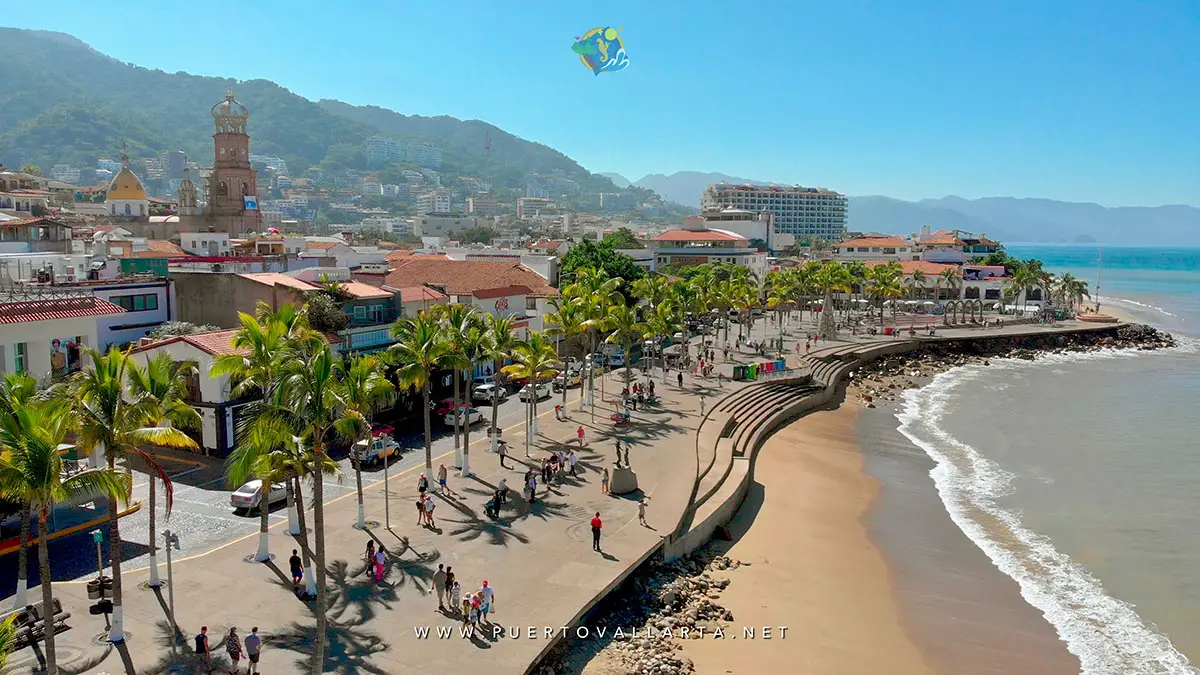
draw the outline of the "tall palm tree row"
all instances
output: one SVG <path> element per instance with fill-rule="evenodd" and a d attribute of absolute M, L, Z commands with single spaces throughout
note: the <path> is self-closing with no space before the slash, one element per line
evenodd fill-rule
<path fill-rule="evenodd" d="M 557 375 L 561 364 L 552 344 L 540 333 L 532 333 L 527 339 L 519 342 L 514 346 L 512 353 L 512 364 L 503 368 L 505 374 L 515 379 L 528 379 L 531 385 L 536 389 L 537 384 L 550 381 Z M 527 405 L 530 406 L 529 417 L 531 421 L 537 419 L 537 406 L 538 396 L 535 394 L 528 396 Z M 527 426 L 526 439 L 526 455 L 528 456 L 533 428 L 532 423 Z"/>
<path fill-rule="evenodd" d="M 363 459 L 358 441 L 371 439 L 370 418 L 379 407 L 390 404 L 395 399 L 395 387 L 387 377 L 382 363 L 379 359 L 369 355 L 355 357 L 346 369 L 344 382 L 347 407 L 347 413 L 354 421 L 353 439 L 356 443 L 351 456 L 355 474 L 357 501 L 357 526 L 361 529 L 365 527 L 365 514 L 361 467 L 361 463 Z M 390 457 L 385 457 L 382 461 L 390 461 Z"/>
<path fill-rule="evenodd" d="M 168 514 L 171 508 L 173 490 L 169 477 L 143 446 L 175 448 L 196 448 L 195 441 L 177 428 L 161 424 L 167 418 L 162 402 L 147 392 L 136 392 L 130 383 L 145 376 L 133 374 L 138 367 L 129 354 L 114 347 L 104 354 L 91 350 L 86 351 L 91 364 L 76 375 L 70 387 L 73 406 L 73 424 L 78 446 L 90 455 L 94 467 L 106 464 L 109 471 L 130 475 L 129 458 L 136 457 L 164 482 Z M 123 590 L 121 581 L 122 541 L 119 527 L 118 494 L 109 492 L 106 496 L 109 522 L 110 563 L 113 583 L 113 607 L 109 640 L 122 643 L 125 636 L 123 629 Z"/>
<path fill-rule="evenodd" d="M 49 517 L 57 504 L 76 503 L 91 499 L 104 499 L 112 502 L 129 500 L 132 487 L 132 474 L 105 466 L 86 469 L 68 476 L 64 470 L 62 457 L 57 450 L 71 431 L 73 414 L 68 400 L 29 400 L 7 414 L 0 414 L 0 496 L 24 504 L 29 504 L 36 514 L 39 535 L 45 537 L 48 532 Z M 43 612 L 49 612 L 53 602 L 53 585 L 48 544 L 38 545 L 39 567 Z M 58 669 L 54 630 L 48 630 L 44 635 L 45 674 L 57 675 Z"/>
<path fill-rule="evenodd" d="M 14 419 L 19 410 L 31 403 L 38 394 L 37 382 L 33 377 L 25 373 L 8 373 L 0 381 L 0 424 L 5 424 L 7 420 Z M 18 576 L 13 608 L 18 609 L 27 606 L 28 570 L 28 549 L 31 537 L 32 505 L 27 499 L 19 501 L 21 524 L 18 563 Z"/>

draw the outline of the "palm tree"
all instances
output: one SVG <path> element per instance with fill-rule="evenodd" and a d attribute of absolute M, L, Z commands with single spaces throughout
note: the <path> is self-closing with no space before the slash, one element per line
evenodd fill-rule
<path fill-rule="evenodd" d="M 398 367 L 397 373 L 403 386 L 418 388 L 422 394 L 425 438 L 424 439 L 427 475 L 432 475 L 430 401 L 432 376 L 435 371 L 454 368 L 457 361 L 451 346 L 446 341 L 442 325 L 437 317 L 428 312 L 420 312 L 416 317 L 399 319 L 392 327 L 392 334 L 396 341 L 389 349 L 388 356 Z"/>
<path fill-rule="evenodd" d="M 454 416 L 453 431 L 457 467 L 463 469 L 463 462 L 461 455 L 460 436 L 461 428 L 465 415 L 460 414 L 461 382 L 465 371 L 473 365 L 466 357 L 461 345 L 462 338 L 479 320 L 475 306 L 468 304 L 436 305 L 433 310 L 442 320 L 445 339 L 450 351 L 445 366 L 452 370 L 453 384 L 452 396 Z"/>
<path fill-rule="evenodd" d="M 634 296 L 646 301 L 651 308 L 655 308 L 668 297 L 670 286 L 662 275 L 652 274 L 637 280 L 631 285 L 631 290 Z"/>
<path fill-rule="evenodd" d="M 906 281 L 906 285 L 912 293 L 912 299 L 916 300 L 924 298 L 926 286 L 926 275 L 921 269 L 915 269 Z"/>
<path fill-rule="evenodd" d="M 480 318 L 459 338 L 459 347 L 465 360 L 472 365 L 486 358 L 489 353 L 489 338 L 486 321 Z M 462 476 L 467 477 L 473 475 L 470 469 L 470 423 L 468 417 L 463 426 L 463 463 L 461 469 Z"/>
<path fill-rule="evenodd" d="M 1005 283 L 1004 290 L 1005 294 L 1012 298 L 1012 305 L 1015 306 L 1022 302 L 1029 290 L 1039 284 L 1039 276 L 1025 265 L 1015 271 L 1009 281 Z"/>
<path fill-rule="evenodd" d="M 279 411 L 285 411 L 291 417 L 291 426 L 299 431 L 297 435 L 311 446 L 312 460 L 315 469 L 313 479 L 313 522 L 317 596 L 317 642 L 314 650 L 313 675 L 324 673 L 324 655 L 327 638 L 327 597 L 323 489 L 327 454 L 324 450 L 327 434 L 335 429 L 342 438 L 352 438 L 360 422 L 354 415 L 345 413 L 350 407 L 342 380 L 343 372 L 340 360 L 327 344 L 315 349 L 309 343 L 305 349 L 298 350 L 278 366 L 279 378 L 271 404 Z"/>
<path fill-rule="evenodd" d="M 836 325 L 833 306 L 834 294 L 840 292 L 849 292 L 852 283 L 849 274 L 843 265 L 837 262 L 828 262 L 823 265 L 814 279 L 814 283 L 823 292 L 823 297 L 819 333 L 821 339 L 836 339 Z"/>
<path fill-rule="evenodd" d="M 33 401 L 38 392 L 36 379 L 26 373 L 8 373 L 0 381 L 0 424 L 9 419 L 14 419 L 19 410 Z M 31 536 L 31 504 L 24 500 L 20 505 L 21 528 L 18 563 L 18 574 L 17 587 L 14 599 L 14 609 L 21 609 L 27 605 L 28 567 L 28 549 Z"/>
<path fill-rule="evenodd" d="M 879 303 L 880 315 L 880 323 L 883 324 L 883 308 L 885 300 L 890 301 L 892 310 L 893 326 L 895 325 L 896 305 L 896 299 L 903 296 L 902 269 L 898 262 L 893 262 L 881 265 L 877 265 L 871 268 L 870 273 L 871 278 L 868 288 L 873 298 Z"/>
<path fill-rule="evenodd" d="M 513 348 L 518 343 L 517 339 L 513 334 L 515 319 L 511 316 L 504 316 L 488 315 L 484 332 L 486 340 L 484 346 L 486 355 L 493 360 L 493 373 L 495 373 L 496 387 L 493 391 L 492 412 L 490 431 L 490 448 L 492 452 L 496 452 L 499 441 L 498 415 L 499 405 L 499 388 L 502 377 L 501 369 L 504 362 L 510 358 Z"/>
<path fill-rule="evenodd" d="M 533 427 L 532 421 L 537 419 L 537 403 L 538 397 L 536 393 L 537 384 L 548 381 L 557 375 L 560 363 L 553 347 L 543 334 L 534 331 L 527 340 L 516 343 L 512 355 L 514 363 L 504 368 L 503 372 L 515 379 L 528 378 L 533 392 L 529 399 L 531 424 L 527 426 L 526 439 L 526 457 L 529 453 L 530 433 Z"/>
<path fill-rule="evenodd" d="M 370 418 L 380 405 L 388 405 L 394 400 L 395 388 L 384 372 L 383 365 L 378 358 L 368 355 L 354 358 L 347 369 L 344 384 L 348 409 L 347 414 L 355 419 L 358 423 L 352 440 L 370 439 Z M 352 458 L 355 474 L 357 498 L 357 526 L 361 529 L 365 528 L 365 515 L 361 468 L 362 458 L 357 442 L 353 447 Z M 385 457 L 382 461 L 386 462 L 390 459 Z"/>
<path fill-rule="evenodd" d="M 607 325 L 610 332 L 606 339 L 607 343 L 620 345 L 624 351 L 625 357 L 624 379 L 625 389 L 629 388 L 632 378 L 632 348 L 634 341 L 639 339 L 646 333 L 646 325 L 639 320 L 637 307 L 619 304 L 610 306 L 607 319 Z"/>
<path fill-rule="evenodd" d="M 0 622 L 0 672 L 5 672 L 8 657 L 17 649 L 16 637 L 16 627 L 15 622 L 18 615 L 12 614 L 7 618 Z"/>
<path fill-rule="evenodd" d="M 149 454 L 140 449 L 143 444 L 171 448 L 196 448 L 195 441 L 178 429 L 158 424 L 163 419 L 161 403 L 152 396 L 131 392 L 130 371 L 136 367 L 129 355 L 114 347 L 106 355 L 89 349 L 90 366 L 76 374 L 72 386 L 74 401 L 74 422 L 78 446 L 91 454 L 94 467 L 105 461 L 110 471 L 117 472 L 117 459 L 126 462 L 120 472 L 129 473 L 127 459 L 131 456 L 139 457 L 151 473 L 156 473 L 163 482 L 169 506 L 172 500 L 173 489 L 166 473 Z M 121 571 L 121 544 L 117 499 L 114 493 L 108 495 L 110 554 L 113 582 L 113 607 L 109 642 L 124 641 Z"/>
<path fill-rule="evenodd" d="M 682 322 L 673 300 L 667 300 L 657 306 L 646 314 L 644 338 L 658 338 L 658 348 L 660 356 L 664 383 L 666 382 L 665 352 L 661 351 L 665 348 L 665 338 L 669 337 L 682 328 Z"/>
<path fill-rule="evenodd" d="M 940 289 L 943 284 L 949 289 L 956 290 L 961 287 L 961 272 L 958 268 L 952 267 L 947 267 L 938 274 L 935 284 L 938 300 L 940 300 Z M 956 293 L 951 295 L 957 295 Z"/>
<path fill-rule="evenodd" d="M 216 356 L 209 377 L 229 376 L 231 384 L 231 399 L 255 396 L 263 400 L 248 405 L 243 419 L 245 425 L 260 416 L 276 380 L 276 368 L 280 356 L 292 342 L 319 338 L 309 329 L 305 312 L 296 310 L 292 304 L 283 305 L 277 312 L 261 301 L 254 316 L 239 312 L 239 327 L 230 340 L 235 353 Z M 269 509 L 261 506 L 269 503 L 270 482 L 262 480 L 259 499 L 260 531 L 256 560 L 263 562 L 270 560 L 268 531 Z M 254 464 L 256 454 L 268 454 L 273 448 L 269 445 L 261 445 L 243 440 L 237 444 L 245 456 L 237 461 L 248 470 Z M 237 481 L 234 476 L 240 476 L 243 482 L 253 474 L 229 470 L 231 456 L 227 462 L 227 479 L 232 483 Z M 240 428 L 237 433 L 244 435 Z"/>
<path fill-rule="evenodd" d="M 198 412 L 185 401 L 188 396 L 187 382 L 196 374 L 196 365 L 191 362 L 174 363 L 167 353 L 160 353 L 148 361 L 145 368 L 134 367 L 129 370 L 131 389 L 135 396 L 145 396 L 157 403 L 152 422 L 158 425 L 189 430 L 200 429 L 202 420 Z M 152 471 L 148 480 L 150 571 L 150 586 L 161 586 L 157 565 L 156 520 L 156 476 Z M 168 483 L 165 517 L 169 520 L 172 509 L 172 489 Z"/>
<path fill-rule="evenodd" d="M 53 604 L 53 581 L 46 538 L 49 531 L 49 517 L 56 504 L 77 502 L 88 499 L 106 499 L 111 502 L 129 500 L 132 487 L 132 476 L 127 472 L 116 472 L 107 467 L 91 468 L 65 478 L 62 460 L 58 450 L 70 431 L 72 423 L 72 413 L 66 401 L 51 400 L 38 402 L 23 406 L 0 421 L 0 496 L 25 504 L 31 504 L 36 510 L 39 534 L 44 540 L 38 547 L 43 613 L 49 612 Z M 53 629 L 44 632 L 46 671 L 48 675 L 58 674 L 54 633 Z"/>
<path fill-rule="evenodd" d="M 545 331 L 547 335 L 555 336 L 570 345 L 571 341 L 577 337 L 586 333 L 588 328 L 582 300 L 577 297 L 567 297 L 553 299 L 550 304 L 556 310 L 545 317 L 545 323 L 549 326 Z M 562 389 L 562 405 L 565 410 L 567 403 L 567 387 L 565 379 Z M 581 382 L 581 401 L 583 394 L 583 387 Z M 561 359 L 561 347 L 558 351 Z"/>

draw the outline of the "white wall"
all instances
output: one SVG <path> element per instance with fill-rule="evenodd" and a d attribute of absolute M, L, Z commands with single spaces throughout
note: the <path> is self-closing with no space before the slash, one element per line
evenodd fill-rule
<path fill-rule="evenodd" d="M 47 383 L 51 373 L 50 354 L 52 340 L 56 338 L 81 337 L 81 352 L 84 347 L 96 348 L 97 342 L 97 317 L 85 317 L 4 324 L 0 334 L 0 349 L 3 353 L 0 363 L 0 372 L 15 372 L 14 347 L 16 343 L 25 343 L 25 367 L 27 372 L 41 383 Z"/>
<path fill-rule="evenodd" d="M 105 288 L 93 288 L 94 297 L 106 300 L 119 296 L 144 295 L 154 295 L 157 299 L 157 308 L 153 310 L 128 311 L 118 314 L 97 317 L 98 334 L 97 349 L 105 350 L 111 345 L 118 346 L 137 341 L 174 316 L 174 308 L 170 304 L 174 299 L 168 288 L 168 282 L 164 281 L 159 283 L 129 284 Z"/>

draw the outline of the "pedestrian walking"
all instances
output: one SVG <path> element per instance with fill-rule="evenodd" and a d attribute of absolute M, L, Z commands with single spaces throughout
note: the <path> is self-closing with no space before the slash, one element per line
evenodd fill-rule
<path fill-rule="evenodd" d="M 257 669 L 261 654 L 262 641 L 258 634 L 258 628 L 256 625 L 244 640 L 245 649 L 248 662 L 247 671 L 248 675 L 257 675 Z"/>
<path fill-rule="evenodd" d="M 471 596 L 468 594 L 462 598 L 461 604 L 462 620 L 462 632 L 465 637 L 469 632 L 471 609 Z"/>
<path fill-rule="evenodd" d="M 369 539 L 367 543 L 364 558 L 368 571 L 374 563 L 375 547 L 375 543 L 373 539 Z"/>
<path fill-rule="evenodd" d="M 448 491 L 447 478 L 447 470 L 444 464 L 440 464 L 437 474 L 437 478 L 440 494 L 446 495 Z"/>
<path fill-rule="evenodd" d="M 649 527 L 647 523 L 646 524 L 645 516 L 647 504 L 645 498 L 639 500 L 638 511 L 639 523 L 643 526 Z"/>
<path fill-rule="evenodd" d="M 480 595 L 477 593 L 472 595 L 470 607 L 469 622 L 469 637 L 474 638 L 476 632 L 479 628 L 481 601 Z"/>
<path fill-rule="evenodd" d="M 425 495 L 421 494 L 415 504 L 416 508 L 418 512 L 418 519 L 417 524 L 420 525 L 423 523 L 424 519 L 425 508 L 424 507 Z"/>
<path fill-rule="evenodd" d="M 655 385 L 653 381 L 651 380 L 649 384 L 649 393 L 652 398 L 655 394 Z"/>
<path fill-rule="evenodd" d="M 702 418 L 705 414 L 706 403 L 704 395 L 699 395 L 699 401 L 700 415 Z"/>
<path fill-rule="evenodd" d="M 593 539 L 593 550 L 597 551 L 601 551 L 600 542 L 602 523 L 599 512 L 596 512 L 595 515 L 590 522 Z"/>
<path fill-rule="evenodd" d="M 422 496 L 428 491 L 429 485 L 429 480 L 423 472 L 419 477 L 417 487 L 418 487 L 418 491 Z"/>
<path fill-rule="evenodd" d="M 433 576 L 433 583 L 438 604 L 439 609 L 445 609 L 444 602 L 446 594 L 446 574 L 443 564 L 439 564 L 438 569 Z"/>
<path fill-rule="evenodd" d="M 585 443 L 585 433 L 584 429 L 581 424 L 578 428 L 576 433 L 579 447 L 583 447 Z"/>
<path fill-rule="evenodd" d="M 508 446 L 505 441 L 501 440 L 498 445 L 498 450 L 501 468 L 509 469 L 513 468 L 506 465 Z"/>
<path fill-rule="evenodd" d="M 557 421 L 562 421 L 562 405 L 557 403 L 554 407 L 555 416 Z"/>
<path fill-rule="evenodd" d="M 481 621 L 488 623 L 488 614 L 494 610 L 494 606 L 495 596 L 494 589 L 490 586 L 488 581 L 484 580 L 479 591 L 482 597 L 481 607 L 480 611 L 481 617 Z"/>
<path fill-rule="evenodd" d="M 461 611 L 461 601 L 460 597 L 461 593 L 459 582 L 454 582 L 448 591 L 449 602 L 448 602 L 450 611 L 456 612 Z M 439 602 L 441 602 L 441 598 L 439 598 Z"/>
<path fill-rule="evenodd" d="M 683 381 L 684 377 L 682 371 L 677 374 L 677 380 L 679 389 L 680 387 L 681 389 L 683 385 Z"/>
<path fill-rule="evenodd" d="M 456 579 L 451 566 L 446 566 L 446 582 L 447 588 L 453 588 L 458 586 Z M 456 604 L 452 604 L 452 606 L 457 606 Z"/>
<path fill-rule="evenodd" d="M 498 484 L 497 489 L 498 502 L 497 503 L 497 513 L 508 497 L 509 489 L 506 478 L 501 478 Z"/>
<path fill-rule="evenodd" d="M 289 559 L 289 564 L 294 587 L 298 587 L 302 583 L 304 573 L 301 559 L 296 549 L 293 549 L 292 553 Z"/>
<path fill-rule="evenodd" d="M 378 583 L 382 581 L 384 575 L 386 559 L 385 547 L 380 543 L 375 555 L 375 581 Z"/>
<path fill-rule="evenodd" d="M 567 463 L 569 464 L 570 472 L 573 477 L 578 477 L 577 466 L 578 459 L 573 449 L 571 449 L 567 457 Z"/>
<path fill-rule="evenodd" d="M 425 505 L 426 523 L 431 528 L 436 528 L 436 525 L 434 517 L 434 510 L 436 506 L 435 500 L 432 494 L 427 497 Z"/>
<path fill-rule="evenodd" d="M 208 672 L 212 672 L 213 668 L 212 664 L 210 647 L 207 626 L 202 626 L 199 633 L 195 637 L 195 652 L 198 656 L 202 664 L 207 667 Z"/>
<path fill-rule="evenodd" d="M 231 663 L 231 673 L 235 675 L 239 672 L 239 664 L 242 654 L 242 644 L 236 632 L 236 627 L 231 627 L 225 641 L 225 647 Z"/>
<path fill-rule="evenodd" d="M 608 468 L 604 468 L 603 471 L 601 483 L 602 489 L 602 494 L 609 494 L 609 483 L 610 481 Z"/>

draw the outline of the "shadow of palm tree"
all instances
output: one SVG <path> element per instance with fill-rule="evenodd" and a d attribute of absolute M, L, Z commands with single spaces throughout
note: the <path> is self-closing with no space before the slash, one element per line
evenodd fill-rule
<path fill-rule="evenodd" d="M 451 536 L 455 536 L 462 541 L 473 541 L 485 536 L 491 545 L 507 546 L 510 540 L 514 540 L 522 544 L 526 544 L 530 541 L 528 537 L 512 528 L 509 522 L 504 520 L 481 519 L 476 512 L 472 511 L 466 520 L 457 520 L 447 519 L 443 522 L 455 524 L 449 526 Z"/>
<path fill-rule="evenodd" d="M 321 669 L 322 673 L 344 673 L 348 675 L 367 673 L 385 675 L 388 671 L 370 662 L 370 656 L 390 649 L 390 644 L 377 635 L 363 629 L 362 622 L 339 622 L 329 618 L 326 633 L 325 657 Z M 305 672 L 310 669 L 316 642 L 316 625 L 304 625 L 294 622 L 278 632 L 264 637 L 264 643 L 275 649 L 288 650 L 302 655 L 294 661 L 294 672 Z"/>
<path fill-rule="evenodd" d="M 552 502 L 541 499 L 534 503 L 531 507 L 513 520 L 517 522 L 531 518 L 537 518 L 543 520 L 547 520 L 551 518 L 565 518 L 577 520 L 590 514 L 586 508 L 564 502 Z"/>
<path fill-rule="evenodd" d="M 194 673 L 201 664 L 199 657 L 185 640 L 176 641 L 176 637 L 168 621 L 164 619 L 155 622 L 155 628 L 152 639 L 160 655 L 154 662 L 137 668 L 137 672 L 146 675 L 164 675 L 183 672 Z M 68 670 L 59 668 L 62 673 L 76 673 L 91 672 L 86 670 Z M 219 664 L 217 647 L 213 645 L 214 665 Z M 176 645 L 172 654 L 172 643 Z"/>
<path fill-rule="evenodd" d="M 387 584 L 374 584 L 369 574 L 361 580 L 352 581 L 349 565 L 345 560 L 336 560 L 329 566 L 327 578 L 332 585 L 327 616 L 334 621 L 347 621 L 347 613 L 353 612 L 358 622 L 365 624 L 377 616 L 377 606 L 390 610 L 394 602 L 398 599 L 394 586 Z"/>
<path fill-rule="evenodd" d="M 436 564 L 441 557 L 440 551 L 434 548 L 422 553 L 406 544 L 404 549 L 397 553 L 387 552 L 388 561 L 385 566 L 384 581 L 389 583 L 394 595 L 394 589 L 402 587 L 411 582 L 413 587 L 424 596 L 429 594 Z M 412 557 L 404 557 L 408 552 L 412 552 Z"/>

